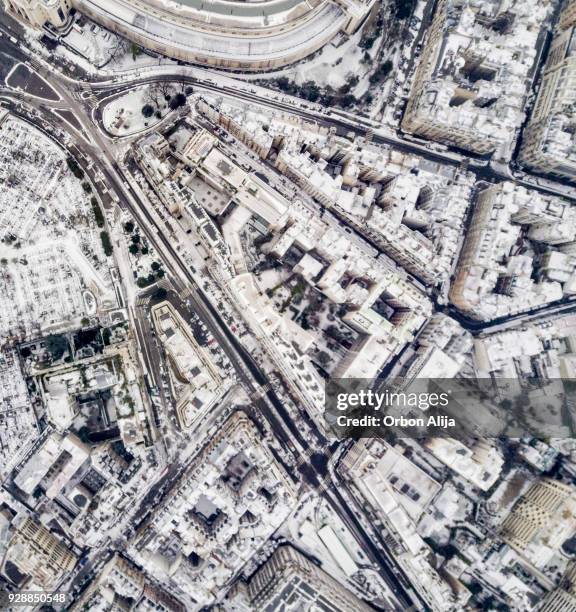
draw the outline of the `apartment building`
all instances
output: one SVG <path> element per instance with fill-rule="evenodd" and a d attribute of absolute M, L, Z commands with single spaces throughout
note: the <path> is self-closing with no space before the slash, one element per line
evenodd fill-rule
<path fill-rule="evenodd" d="M 565 5 L 559 19 L 558 28 L 551 45 L 534 109 L 527 127 L 524 131 L 519 159 L 522 164 L 531 170 L 561 178 L 576 179 L 576 1 L 572 0 Z"/>
<path fill-rule="evenodd" d="M 544 566 L 551 557 L 571 534 L 576 526 L 576 518 L 575 491 L 573 487 L 558 481 L 547 479 L 535 482 L 516 504 L 501 526 L 501 535 L 503 540 L 538 567 Z"/>
<path fill-rule="evenodd" d="M 475 3 L 468 0 L 441 0 L 437 5 L 415 76 L 402 124 L 404 131 L 480 154 L 493 154 L 500 159 L 509 159 L 516 132 L 523 122 L 528 83 L 537 53 L 539 31 L 550 12 L 550 3 L 531 0 L 520 0 L 504 5 L 498 2 Z"/>
<path fill-rule="evenodd" d="M 233 610 L 241 611 L 257 610 L 293 612 L 316 609 L 328 612 L 368 612 L 371 608 L 344 587 L 337 581 L 291 546 L 280 546 L 267 561 L 254 574 L 247 585 L 243 583 L 236 585 L 229 596 Z"/>
<path fill-rule="evenodd" d="M 26 516 L 15 527 L 14 534 L 9 542 L 4 560 L 3 572 L 9 574 L 14 572 L 7 567 L 8 562 L 16 567 L 19 573 L 25 575 L 36 586 L 49 590 L 56 586 L 66 572 L 70 572 L 75 566 L 77 559 L 73 552 L 41 524 Z"/>

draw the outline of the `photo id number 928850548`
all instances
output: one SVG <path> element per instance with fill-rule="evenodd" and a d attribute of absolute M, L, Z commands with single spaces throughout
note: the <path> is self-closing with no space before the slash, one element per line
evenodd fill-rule
<path fill-rule="evenodd" d="M 68 597 L 67 593 L 61 592 L 35 591 L 10 591 L 0 590 L 0 610 L 10 609 L 14 607 L 20 607 L 46 604 L 44 605 L 64 606 L 68 601 Z"/>

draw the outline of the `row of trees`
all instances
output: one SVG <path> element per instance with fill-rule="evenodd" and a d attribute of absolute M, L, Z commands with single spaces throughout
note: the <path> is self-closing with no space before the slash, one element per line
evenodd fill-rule
<path fill-rule="evenodd" d="M 110 237 L 107 231 L 100 232 L 100 237 L 102 245 L 104 252 L 107 257 L 111 256 L 113 253 L 113 246 L 111 242 Z"/>
<path fill-rule="evenodd" d="M 141 288 L 144 288 L 163 278 L 166 275 L 160 263 L 154 260 L 151 265 L 151 270 L 150 274 L 146 277 L 139 277 L 136 282 L 137 286 Z"/>
<path fill-rule="evenodd" d="M 96 196 L 91 196 L 90 202 L 95 219 L 98 228 L 103 228 L 105 225 L 105 217 Z M 82 180 L 85 176 L 84 172 L 77 162 L 73 157 L 69 156 L 66 161 L 69 169 L 78 180 Z M 87 180 L 81 183 L 83 189 L 86 194 L 91 194 L 93 190 L 91 185 Z"/>
<path fill-rule="evenodd" d="M 291 95 L 305 99 L 311 102 L 317 102 L 326 106 L 339 106 L 342 108 L 349 108 L 358 103 L 357 98 L 349 92 L 358 82 L 358 76 L 352 75 L 344 85 L 336 89 L 329 85 L 323 88 L 313 81 L 307 81 L 300 86 L 286 77 L 281 77 L 275 80 L 275 83 L 279 89 Z"/>
<path fill-rule="evenodd" d="M 82 169 L 73 157 L 68 156 L 66 161 L 69 168 L 73 174 L 78 180 L 82 180 L 84 177 L 84 173 Z"/>
<path fill-rule="evenodd" d="M 96 197 L 92 196 L 90 201 L 97 226 L 100 228 L 103 228 L 105 224 L 105 220 L 104 215 Z"/>

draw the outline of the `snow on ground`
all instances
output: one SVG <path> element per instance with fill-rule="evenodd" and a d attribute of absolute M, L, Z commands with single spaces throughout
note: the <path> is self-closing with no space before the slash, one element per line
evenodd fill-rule
<path fill-rule="evenodd" d="M 151 276 L 157 276 L 157 272 L 152 265 L 161 263 L 161 259 L 155 250 L 141 233 L 141 230 L 132 217 L 125 215 L 126 220 L 122 225 L 122 237 L 126 247 L 126 253 L 128 253 L 128 259 L 134 280 L 141 279 L 147 279 Z M 160 280 L 164 277 L 164 273 L 161 273 L 156 280 Z"/>
<path fill-rule="evenodd" d="M 426 5 L 426 0 L 419 0 L 410 20 L 406 37 L 401 43 L 394 59 L 394 67 L 393 78 L 387 84 L 385 94 L 382 98 L 385 102 L 377 113 L 371 115 L 375 118 L 381 119 L 384 123 L 394 127 L 398 127 L 401 119 L 402 110 L 404 103 L 407 99 L 417 63 L 418 57 L 421 52 L 416 43 L 421 44 L 423 39 L 420 33 L 423 23 L 424 12 Z"/>
<path fill-rule="evenodd" d="M 102 67 L 114 57 L 114 54 L 122 51 L 126 52 L 128 46 L 122 38 L 92 22 L 80 17 L 74 22 L 68 34 L 62 38 L 63 42 L 76 52 L 85 58 L 96 67 Z"/>
<path fill-rule="evenodd" d="M 266 87 L 266 80 L 273 79 L 283 76 L 300 85 L 308 81 L 314 81 L 320 88 L 331 87 L 335 90 L 345 85 L 352 76 L 358 78 L 358 82 L 350 88 L 349 93 L 360 99 L 369 91 L 371 101 L 363 100 L 364 108 L 371 118 L 384 121 L 397 128 L 399 121 L 399 110 L 408 92 L 407 77 L 413 73 L 413 61 L 414 48 L 421 25 L 427 0 L 419 0 L 409 23 L 399 22 L 398 33 L 390 36 L 386 25 L 379 31 L 371 48 L 366 50 L 359 45 L 364 35 L 369 32 L 373 26 L 369 19 L 376 19 L 376 14 L 372 15 L 360 30 L 340 44 L 342 39 L 336 39 L 312 56 L 294 65 L 272 73 L 251 75 L 234 75 L 244 80 L 257 80 Z M 390 75 L 373 84 L 370 83 L 370 76 L 387 61 L 391 61 L 393 67 Z M 387 19 L 396 19 L 387 13 Z"/>
<path fill-rule="evenodd" d="M 158 57 L 148 54 L 145 50 L 133 45 L 127 40 L 111 32 L 89 20 L 83 19 L 86 23 L 81 27 L 73 28 L 63 40 L 64 44 L 60 44 L 52 51 L 59 59 L 71 65 L 76 65 L 89 74 L 113 74 L 131 69 L 153 67 L 168 65 L 177 65 L 177 61 L 167 57 Z M 46 56 L 46 49 L 38 41 L 38 32 L 33 30 L 27 30 L 26 40 L 39 52 Z"/>
<path fill-rule="evenodd" d="M 350 37 L 338 37 L 311 56 L 297 63 L 273 72 L 259 73 L 235 74 L 234 77 L 247 81 L 258 81 L 265 85 L 266 81 L 283 77 L 287 78 L 299 85 L 311 80 L 322 88 L 329 86 L 336 90 L 346 84 L 350 76 L 358 76 L 359 82 L 349 91 L 357 97 L 362 96 L 368 89 L 371 66 L 362 62 L 365 51 L 358 46 L 362 37 L 363 27 Z M 375 57 L 377 45 L 367 52 L 371 58 Z"/>
<path fill-rule="evenodd" d="M 129 51 L 128 52 L 117 58 L 105 67 L 107 72 L 121 72 L 136 68 L 141 68 L 162 66 L 171 65 L 178 65 L 177 61 L 167 57 L 157 57 L 149 54 L 143 51 L 135 56 Z"/>
<path fill-rule="evenodd" d="M 85 58 L 63 45 L 58 45 L 53 52 L 59 61 L 70 66 L 76 65 L 88 74 L 96 75 L 97 71 L 96 67 Z M 31 42 L 31 37 L 27 37 L 27 41 Z"/>
<path fill-rule="evenodd" d="M 351 72 L 355 74 L 365 72 L 364 66 L 359 71 L 359 62 L 364 52 L 358 45 L 362 36 L 363 28 L 360 28 L 354 35 L 347 37 L 340 35 L 313 54 L 295 64 L 274 71 L 239 74 L 233 74 L 235 78 L 247 81 L 257 81 L 267 79 L 275 79 L 282 76 L 287 77 L 299 84 L 312 80 L 320 86 L 330 85 L 336 88 L 346 83 L 346 75 Z M 370 54 L 375 51 L 371 49 Z"/>
<path fill-rule="evenodd" d="M 269 81 L 283 77 L 299 86 L 311 81 L 327 94 L 337 94 L 327 104 L 339 106 L 340 88 L 347 88 L 344 93 L 354 96 L 359 102 L 344 102 L 344 108 L 352 106 L 379 120 L 399 82 L 404 80 L 403 69 L 408 63 L 420 20 L 417 16 L 412 18 L 409 24 L 396 18 L 391 7 L 378 8 L 379 3 L 361 28 L 353 35 L 349 37 L 341 35 L 311 56 L 293 65 L 277 71 L 264 74 L 244 75 L 233 75 L 237 78 L 247 81 L 256 81 L 265 88 Z M 422 0 L 416 12 L 422 13 L 426 0 Z M 400 75 L 397 83 L 396 76 Z"/>
<path fill-rule="evenodd" d="M 362 33 L 360 29 L 356 34 L 339 46 L 332 44 L 325 45 L 320 52 L 309 61 L 302 62 L 283 71 L 283 75 L 292 79 L 299 85 L 311 80 L 315 82 L 320 86 L 325 86 L 329 85 L 336 89 L 340 87 L 346 83 L 348 74 L 352 74 L 366 80 L 364 91 L 367 87 L 367 80 L 369 68 L 361 63 L 363 52 L 358 46 Z M 358 92 L 362 89 L 361 82 L 352 92 Z"/>
<path fill-rule="evenodd" d="M 10 337 L 26 337 L 76 323 L 88 313 L 85 298 L 87 289 L 95 294 L 99 307 L 104 309 L 116 303 L 107 260 L 104 254 L 100 235 L 101 229 L 96 226 L 92 202 L 88 182 L 83 186 L 67 166 L 64 153 L 42 134 L 26 124 L 10 117 L 3 122 L 0 132 L 0 340 Z"/>
<path fill-rule="evenodd" d="M 158 56 L 153 55 L 145 50 L 138 48 L 138 53 L 134 56 L 130 46 L 125 46 L 125 52 L 116 56 L 99 69 L 82 57 L 68 49 L 59 46 L 57 50 L 59 54 L 79 64 L 88 72 L 93 74 L 108 75 L 114 75 L 135 69 L 150 68 L 161 66 L 177 66 L 178 62 L 168 57 Z"/>
<path fill-rule="evenodd" d="M 382 19 L 382 12 L 374 11 L 359 30 L 352 36 L 339 35 L 317 52 L 295 64 L 273 72 L 241 74 L 206 68 L 201 70 L 217 78 L 225 76 L 236 81 L 257 82 L 264 87 L 275 87 L 270 82 L 283 76 L 299 86 L 310 81 L 337 98 L 325 103 L 338 106 L 341 88 L 348 86 L 347 94 L 353 96 L 361 102 L 345 102 L 344 108 L 351 107 L 362 111 L 372 118 L 398 127 L 401 106 L 409 88 L 407 77 L 412 71 L 412 55 L 422 21 L 426 0 L 419 0 L 412 16 L 404 31 L 404 22 L 397 22 L 398 28 L 389 28 L 396 18 L 390 13 L 390 9 L 384 8 L 384 27 L 375 26 L 375 19 Z M 88 20 L 82 17 L 81 32 L 73 29 L 69 36 L 68 44 L 77 47 L 79 54 L 60 44 L 53 53 L 71 67 L 75 64 L 88 73 L 115 75 L 131 70 L 151 69 L 155 67 L 179 64 L 175 60 L 165 57 L 156 57 Z M 370 84 L 370 77 L 389 60 L 393 64 L 392 73 Z M 131 134 L 134 122 L 138 124 L 134 131 L 143 130 L 155 124 L 152 119 L 147 127 L 137 113 L 128 118 Z M 366 50 L 359 45 L 365 37 L 375 40 L 370 48 Z M 29 44 L 38 44 L 36 39 Z"/>
<path fill-rule="evenodd" d="M 150 128 L 159 123 L 170 111 L 167 102 L 159 95 L 150 97 L 150 86 L 144 86 L 112 99 L 103 106 L 102 118 L 104 126 L 110 133 L 120 136 L 132 135 Z M 154 114 L 147 118 L 143 116 L 142 110 L 145 105 L 153 106 Z"/>

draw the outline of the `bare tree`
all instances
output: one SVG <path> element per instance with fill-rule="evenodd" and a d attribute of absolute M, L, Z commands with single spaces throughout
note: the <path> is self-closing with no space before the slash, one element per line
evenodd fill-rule
<path fill-rule="evenodd" d="M 181 93 L 185 93 L 188 91 L 186 90 L 191 90 L 192 88 L 189 84 L 182 80 L 177 83 L 177 88 Z"/>
<path fill-rule="evenodd" d="M 163 100 L 162 96 L 162 92 L 159 86 L 161 83 L 154 83 L 149 85 L 146 92 L 145 100 L 155 107 L 155 109 L 159 109 Z"/>
<path fill-rule="evenodd" d="M 113 47 L 111 47 L 108 53 L 108 57 L 104 65 L 110 63 L 112 64 L 119 63 L 122 58 L 129 52 L 130 46 L 129 41 L 117 35 L 116 41 Z"/>
<path fill-rule="evenodd" d="M 170 82 L 166 81 L 161 81 L 156 84 L 158 86 L 160 93 L 164 99 L 167 99 L 172 96 L 172 85 Z"/>

